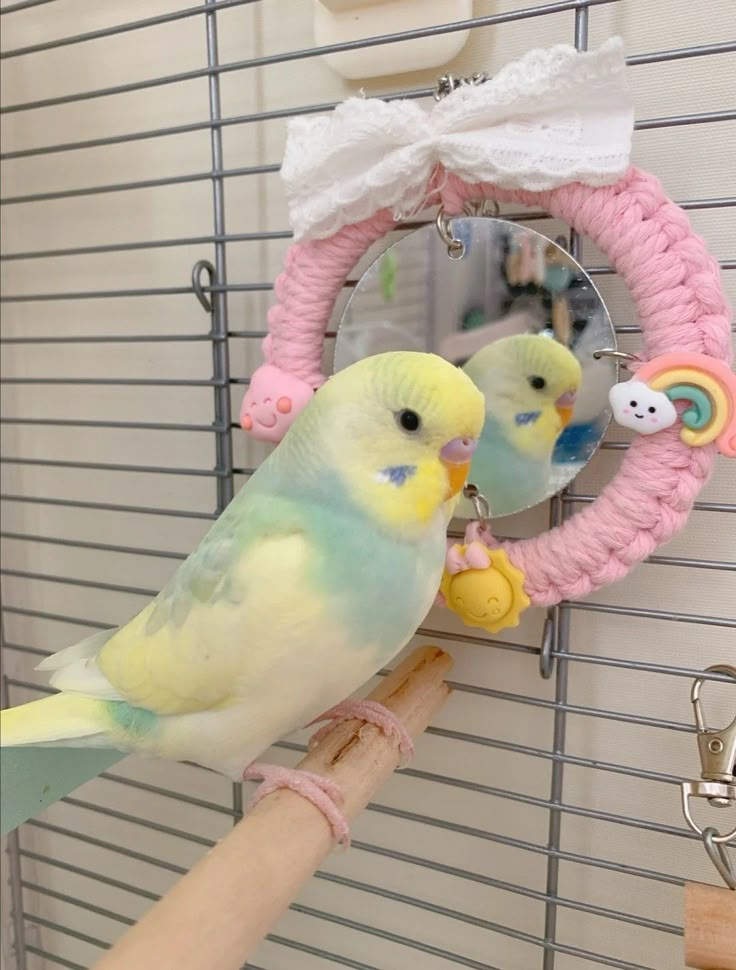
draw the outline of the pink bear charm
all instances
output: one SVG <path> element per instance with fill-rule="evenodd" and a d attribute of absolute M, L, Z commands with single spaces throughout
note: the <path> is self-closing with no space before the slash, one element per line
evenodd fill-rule
<path fill-rule="evenodd" d="M 271 364 L 266 364 L 257 369 L 253 375 L 247 392 L 241 405 L 240 420 L 241 428 L 259 440 L 279 443 L 297 416 L 314 396 L 315 390 L 307 383 Z"/>

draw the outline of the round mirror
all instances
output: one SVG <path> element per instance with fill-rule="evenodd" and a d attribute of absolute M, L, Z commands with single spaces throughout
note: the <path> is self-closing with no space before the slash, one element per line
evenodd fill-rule
<path fill-rule="evenodd" d="M 461 366 L 486 396 L 486 420 L 468 479 L 488 498 L 494 518 L 528 509 L 558 492 L 579 473 L 599 445 L 610 419 L 608 391 L 617 380 L 617 365 L 611 357 L 594 358 L 594 351 L 615 347 L 615 333 L 607 310 L 592 280 L 564 248 L 531 229 L 495 218 L 460 217 L 426 226 L 406 236 L 377 258 L 357 283 L 340 320 L 335 348 L 335 372 L 366 356 L 403 348 L 433 352 Z M 457 515 L 473 517 L 473 506 L 463 498 Z"/>

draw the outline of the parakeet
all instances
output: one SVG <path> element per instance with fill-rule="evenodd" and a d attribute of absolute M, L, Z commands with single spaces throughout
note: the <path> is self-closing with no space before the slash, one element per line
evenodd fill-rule
<path fill-rule="evenodd" d="M 552 455 L 556 440 L 571 418 L 582 375 L 580 364 L 570 351 L 549 337 L 535 334 L 518 334 L 494 341 L 476 352 L 462 368 L 484 394 L 486 415 L 484 426 L 471 466 L 470 479 L 489 500 L 492 514 L 498 516 L 521 510 L 539 502 L 547 494 Z M 472 507 L 464 499 L 458 511 L 472 516 Z"/>
<path fill-rule="evenodd" d="M 1 713 L 0 734 L 2 746 L 53 745 L 105 747 L 200 763 L 235 779 L 274 741 L 307 723 L 368 680 L 407 643 L 433 602 L 443 570 L 446 526 L 466 476 L 484 416 L 482 395 L 465 374 L 437 356 L 412 352 L 392 352 L 364 359 L 330 378 L 157 597 L 125 626 L 99 633 L 42 661 L 37 669 L 49 671 L 57 694 Z"/>

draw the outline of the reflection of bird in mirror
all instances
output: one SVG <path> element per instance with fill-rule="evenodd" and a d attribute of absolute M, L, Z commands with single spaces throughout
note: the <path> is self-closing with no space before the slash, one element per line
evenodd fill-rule
<path fill-rule="evenodd" d="M 478 322 L 482 318 L 482 311 L 476 311 L 472 327 L 466 327 L 459 332 L 450 334 L 441 340 L 437 351 L 439 355 L 458 366 L 463 367 L 471 357 L 488 345 L 492 341 L 496 341 L 505 337 L 527 333 L 537 328 L 538 320 L 534 314 L 520 311 L 489 322 Z"/>
<path fill-rule="evenodd" d="M 471 468 L 470 479 L 489 500 L 493 515 L 507 515 L 538 503 L 548 495 L 552 453 L 558 437 L 571 419 L 576 395 L 582 380 L 582 371 L 577 359 L 569 350 L 549 337 L 533 334 L 518 334 L 490 343 L 468 360 L 463 369 L 485 395 L 486 420 Z"/>

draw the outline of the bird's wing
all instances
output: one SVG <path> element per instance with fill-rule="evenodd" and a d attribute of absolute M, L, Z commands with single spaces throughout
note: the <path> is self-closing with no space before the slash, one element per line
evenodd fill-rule
<path fill-rule="evenodd" d="M 303 524 L 303 513 L 295 504 L 268 495 L 248 502 L 248 522 L 231 505 L 192 555 L 181 566 L 164 589 L 141 613 L 110 637 L 94 656 L 70 654 L 70 663 L 55 670 L 51 682 L 54 687 L 95 697 L 123 701 L 161 715 L 182 714 L 225 706 L 231 701 L 238 679 L 247 676 L 248 657 L 269 639 L 265 633 L 277 618 L 279 590 L 302 587 L 314 545 Z M 279 625 L 297 621 L 288 615 L 278 617 Z M 290 596 L 291 610 L 296 610 L 297 600 Z"/>
<path fill-rule="evenodd" d="M 74 661 L 88 659 L 96 656 L 103 645 L 118 631 L 119 627 L 98 631 L 88 637 L 45 658 L 34 668 L 39 671 L 55 671 L 68 666 Z"/>

